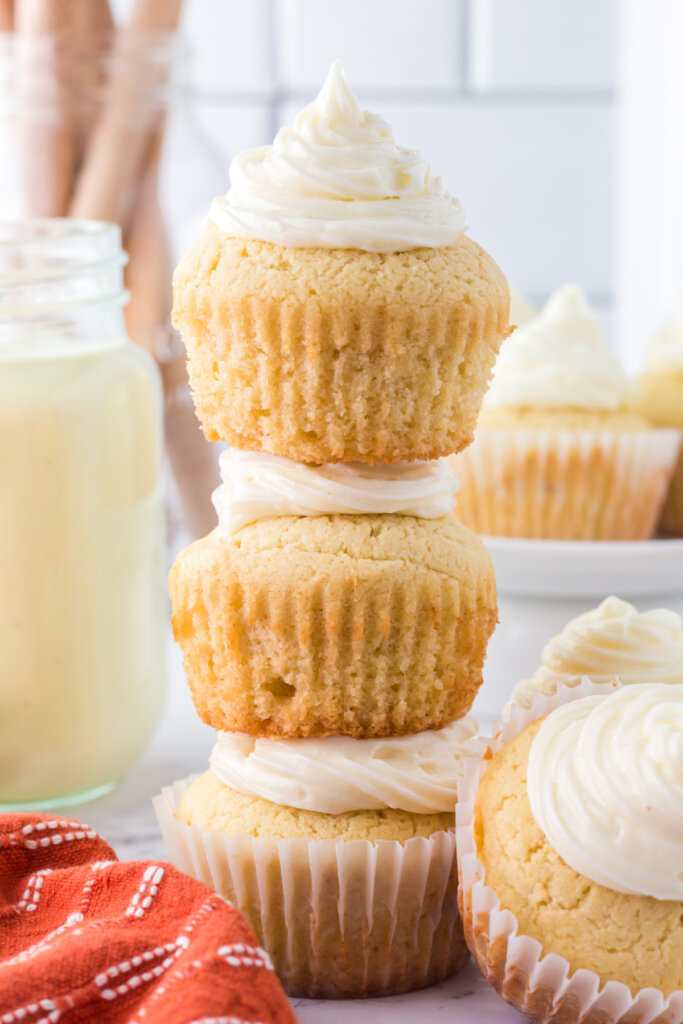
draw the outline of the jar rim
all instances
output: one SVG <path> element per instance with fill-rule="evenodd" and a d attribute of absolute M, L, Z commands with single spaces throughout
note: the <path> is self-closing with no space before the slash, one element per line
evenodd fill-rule
<path fill-rule="evenodd" d="M 124 304 L 127 299 L 121 274 L 128 257 L 121 248 L 121 231 L 118 225 L 102 221 L 79 220 L 67 218 L 35 218 L 31 219 L 0 220 L 0 318 L 11 314 L 46 312 L 51 309 L 106 303 Z"/>
<path fill-rule="evenodd" d="M 36 277 L 49 277 L 65 272 L 66 256 L 70 257 L 69 268 L 75 271 L 98 268 L 104 266 L 124 266 L 128 258 L 121 246 L 121 230 L 118 225 L 104 221 L 82 219 L 45 217 L 33 218 L 0 219 L 0 284 L 27 276 Z M 23 267 L 18 263 L 17 256 L 24 252 L 35 260 L 30 267 Z M 40 254 L 42 262 L 35 258 Z"/>

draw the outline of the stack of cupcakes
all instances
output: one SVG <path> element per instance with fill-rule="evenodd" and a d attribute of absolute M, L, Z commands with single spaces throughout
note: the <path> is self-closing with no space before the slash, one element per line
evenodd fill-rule
<path fill-rule="evenodd" d="M 464 234 L 464 214 L 417 153 L 397 147 L 382 119 L 362 111 L 335 62 L 320 94 L 269 147 L 241 154 L 232 165 L 230 193 L 215 202 L 202 236 L 183 259 L 175 276 L 175 321 L 184 336 L 197 411 L 206 434 L 231 446 L 222 456 L 223 484 L 215 496 L 219 528 L 180 553 L 170 576 L 174 626 L 198 713 L 219 732 L 208 773 L 165 792 L 156 804 L 171 858 L 236 903 L 252 923 L 290 994 L 339 997 L 398 992 L 440 981 L 458 968 L 467 955 L 456 900 L 457 878 L 452 810 L 465 756 L 471 755 L 477 726 L 467 715 L 479 686 L 486 647 L 497 617 L 495 583 L 490 557 L 477 537 L 452 518 L 456 481 L 443 457 L 468 445 L 508 316 L 508 286 L 492 259 Z"/>

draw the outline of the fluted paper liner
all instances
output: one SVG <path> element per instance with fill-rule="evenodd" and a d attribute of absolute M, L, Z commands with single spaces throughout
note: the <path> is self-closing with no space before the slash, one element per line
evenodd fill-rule
<path fill-rule="evenodd" d="M 572 973 L 569 961 L 553 952 L 544 950 L 536 939 L 519 933 L 518 923 L 511 911 L 501 908 L 498 896 L 485 882 L 485 868 L 477 856 L 474 832 L 474 806 L 478 786 L 491 756 L 532 722 L 565 703 L 587 696 L 612 692 L 617 683 L 594 684 L 585 678 L 577 687 L 560 686 L 554 695 L 535 694 L 530 710 L 513 704 L 509 722 L 493 724 L 491 737 L 480 740 L 480 757 L 466 759 L 464 778 L 459 785 L 456 813 L 456 834 L 458 869 L 460 877 L 459 902 L 468 946 L 486 978 L 505 1000 L 538 1024 L 681 1024 L 683 1020 L 683 991 L 678 991 L 665 998 L 660 989 L 648 988 L 633 994 L 625 984 L 611 980 L 602 987 L 599 975 L 585 968 Z"/>
<path fill-rule="evenodd" d="M 683 448 L 681 448 L 662 510 L 659 522 L 659 530 L 669 536 L 683 536 Z"/>
<path fill-rule="evenodd" d="M 452 460 L 460 481 L 456 517 L 480 534 L 550 539 L 601 540 L 641 540 L 652 536 L 665 498 L 680 444 L 680 431 L 665 429 L 629 431 L 554 430 L 521 428 L 508 430 L 480 428 L 471 447 Z"/>
<path fill-rule="evenodd" d="M 176 816 L 182 795 L 193 779 L 186 779 L 166 788 L 153 801 L 170 860 L 176 867 L 209 885 L 243 912 L 272 959 L 279 977 L 289 995 L 323 998 L 336 998 L 394 994 L 435 984 L 455 973 L 468 957 L 457 907 L 457 874 L 454 831 L 440 831 L 429 837 L 412 837 L 403 844 L 397 841 L 280 839 L 272 837 L 256 838 L 246 834 L 232 836 L 180 821 Z"/>
<path fill-rule="evenodd" d="M 508 291 L 500 270 L 477 244 L 464 235 L 451 246 L 382 254 L 354 250 L 286 247 L 256 240 L 226 236 L 209 221 L 201 237 L 182 259 L 174 275 L 174 322 L 186 343 L 189 375 L 198 416 L 207 437 L 242 449 L 263 451 L 302 462 L 388 462 L 433 458 L 460 450 L 470 442 L 498 348 L 507 331 Z"/>

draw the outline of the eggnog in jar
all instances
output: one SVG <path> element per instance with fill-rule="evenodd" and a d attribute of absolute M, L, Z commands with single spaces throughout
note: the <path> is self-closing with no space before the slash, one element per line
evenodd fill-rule
<path fill-rule="evenodd" d="M 116 227 L 82 222 L 54 221 L 0 226 L 0 805 L 47 805 L 87 798 L 114 785 L 142 753 L 160 717 L 164 684 L 165 597 L 163 511 L 161 491 L 161 400 L 157 369 L 150 358 L 127 341 L 123 329 L 120 240 Z"/>

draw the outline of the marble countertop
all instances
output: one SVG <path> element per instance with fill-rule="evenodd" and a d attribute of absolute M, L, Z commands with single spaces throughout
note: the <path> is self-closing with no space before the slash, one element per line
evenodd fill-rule
<path fill-rule="evenodd" d="M 120 787 L 103 798 L 66 811 L 95 828 L 112 846 L 121 860 L 164 857 L 165 853 L 152 805 L 152 799 L 164 786 L 204 769 L 213 743 L 213 732 L 197 718 L 184 679 L 178 653 L 169 640 L 169 692 L 164 719 L 146 754 Z M 299 1024 L 342 1024 L 367 1021 L 373 1024 L 413 1024 L 421 1018 L 427 1021 L 448 1020 L 461 1024 L 513 1024 L 525 1021 L 524 1017 L 506 1005 L 488 985 L 471 961 L 456 977 L 441 985 L 415 993 L 373 1000 L 331 1001 L 293 1000 Z"/>

